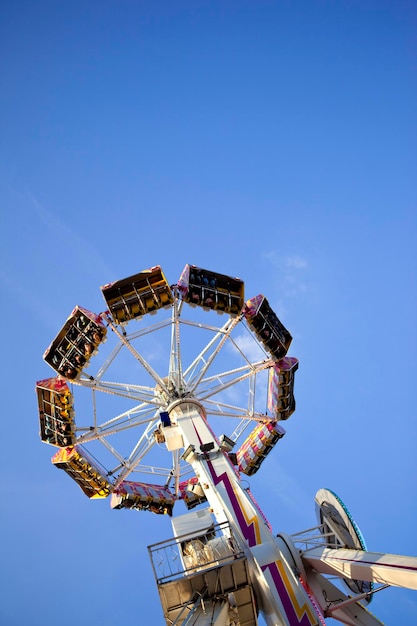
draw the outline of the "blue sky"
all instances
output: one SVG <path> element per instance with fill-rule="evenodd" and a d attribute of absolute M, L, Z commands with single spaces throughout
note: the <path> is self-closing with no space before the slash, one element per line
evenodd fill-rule
<path fill-rule="evenodd" d="M 360 527 L 370 550 L 410 555 L 417 554 L 416 378 L 417 374 L 416 277 L 417 192 L 416 187 L 416 4 L 403 0 L 195 1 L 8 2 L 1 2 L 0 39 L 0 134 L 1 280 L 4 366 L 2 381 L 3 415 L 1 498 L 3 597 L 0 620 L 5 626 L 71 625 L 162 624 L 163 618 L 145 546 L 171 537 L 170 520 L 143 512 L 111 511 L 107 501 L 89 501 L 63 473 L 50 466 L 53 448 L 40 442 L 34 382 L 54 374 L 41 357 L 76 303 L 98 313 L 105 309 L 99 286 L 160 264 L 171 283 L 176 281 L 186 262 L 244 279 L 247 297 L 263 292 L 294 338 L 290 353 L 301 361 L 295 384 L 297 411 L 285 425 L 287 435 L 249 484 L 275 532 L 295 532 L 315 525 L 314 496 L 319 487 L 329 487 L 343 499 Z M 370 609 L 386 624 L 409 626 L 417 622 L 417 593 L 393 587 L 376 595 Z"/>

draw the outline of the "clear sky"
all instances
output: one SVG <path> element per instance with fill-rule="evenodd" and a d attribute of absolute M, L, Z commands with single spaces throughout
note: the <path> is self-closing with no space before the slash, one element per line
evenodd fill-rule
<path fill-rule="evenodd" d="M 290 353 L 301 361 L 295 384 L 297 411 L 285 425 L 287 434 L 249 484 L 275 532 L 296 532 L 315 525 L 314 496 L 319 487 L 329 487 L 343 499 L 361 529 L 370 551 L 417 555 L 416 380 L 417 376 L 416 295 L 417 173 L 416 2 L 401 0 L 192 0 L 2 1 L 0 5 L 0 116 L 1 298 L 3 318 L 1 525 L 2 598 L 0 620 L 4 626 L 110 626 L 164 623 L 146 547 L 171 536 L 169 519 L 144 512 L 112 511 L 107 501 L 89 501 L 73 482 L 49 463 L 55 448 L 40 442 L 35 381 L 54 375 L 41 356 L 77 303 L 99 313 L 105 309 L 99 286 L 159 264 L 174 284 L 186 262 L 244 279 L 247 297 L 263 292 L 294 337 Z M 417 593 L 393 587 L 378 594 L 369 608 L 388 626 L 417 624 Z"/>

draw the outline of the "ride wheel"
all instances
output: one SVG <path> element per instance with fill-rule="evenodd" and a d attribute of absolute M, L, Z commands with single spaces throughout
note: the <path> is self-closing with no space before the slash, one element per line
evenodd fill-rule
<path fill-rule="evenodd" d="M 297 359 L 286 356 L 292 339 L 262 294 L 244 301 L 244 281 L 187 264 L 177 283 L 170 285 L 159 265 L 100 288 L 107 306 L 105 311 L 97 314 L 77 305 L 44 354 L 44 359 L 55 371 L 56 377 L 37 382 L 41 440 L 58 448 L 51 462 L 71 475 L 88 497 L 99 498 L 110 496 L 112 508 L 136 508 L 171 514 L 175 500 L 183 500 L 188 509 L 203 501 L 189 464 L 182 459 L 183 450 L 178 446 L 176 425 L 170 421 L 169 410 L 177 403 L 186 399 L 198 401 L 204 408 L 206 419 L 237 471 L 250 475 L 256 472 L 274 445 L 286 432 L 279 423 L 295 411 L 293 390 Z"/>

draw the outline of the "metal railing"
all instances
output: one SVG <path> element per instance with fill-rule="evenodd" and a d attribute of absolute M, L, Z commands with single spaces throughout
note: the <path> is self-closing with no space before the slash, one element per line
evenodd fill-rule
<path fill-rule="evenodd" d="M 148 550 L 157 584 L 171 581 L 211 567 L 217 567 L 244 555 L 232 533 L 229 523 L 225 522 L 210 527 L 208 531 L 204 532 L 198 531 L 195 536 L 189 533 L 155 544 L 148 546 Z"/>

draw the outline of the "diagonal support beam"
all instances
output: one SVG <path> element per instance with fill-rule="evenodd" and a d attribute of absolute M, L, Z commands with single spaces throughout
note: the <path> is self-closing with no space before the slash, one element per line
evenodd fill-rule
<path fill-rule="evenodd" d="M 351 579 L 385 584 L 417 590 L 417 557 L 413 557 L 340 548 L 341 549 L 330 549 L 323 546 L 302 552 L 302 560 L 307 563 L 317 571 L 323 574 L 329 574 Z"/>

